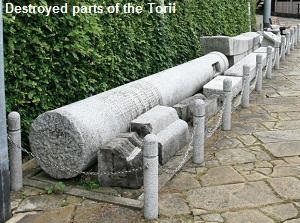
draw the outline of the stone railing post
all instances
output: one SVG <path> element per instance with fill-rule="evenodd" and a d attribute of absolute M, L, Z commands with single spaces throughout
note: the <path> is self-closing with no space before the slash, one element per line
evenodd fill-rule
<path fill-rule="evenodd" d="M 272 73 L 273 59 L 272 61 L 273 57 L 273 48 L 270 46 L 268 46 L 267 49 L 267 65 L 266 70 L 267 68 L 266 77 L 267 79 L 271 79 L 272 77 Z"/>
<path fill-rule="evenodd" d="M 298 37 L 297 41 L 300 42 L 300 24 L 297 25 L 298 33 Z"/>
<path fill-rule="evenodd" d="M 8 135 L 10 138 L 11 142 L 9 142 L 9 146 L 10 150 L 9 149 L 10 165 L 10 169 L 11 189 L 13 191 L 19 191 L 23 186 L 22 162 L 22 152 L 20 148 L 21 146 L 21 122 L 19 113 L 15 112 L 11 112 L 8 116 Z"/>
<path fill-rule="evenodd" d="M 143 158 L 144 190 L 144 217 L 149 220 L 153 220 L 158 218 L 158 185 L 158 141 L 156 136 L 152 134 L 148 134 L 144 139 L 143 152 Z"/>
<path fill-rule="evenodd" d="M 231 121 L 232 103 L 232 80 L 227 78 L 223 80 L 223 87 L 224 99 L 223 97 L 224 109 L 222 119 L 222 130 L 227 131 L 231 130 Z"/>
<path fill-rule="evenodd" d="M 280 57 L 281 61 L 285 61 L 285 60 L 286 56 L 285 58 L 286 50 L 286 37 L 285 36 L 281 36 L 281 59 Z"/>
<path fill-rule="evenodd" d="M 246 65 L 244 65 L 243 68 L 243 87 L 244 87 L 243 91 L 241 104 L 243 108 L 245 108 L 249 107 L 250 90 L 250 67 Z"/>
<path fill-rule="evenodd" d="M 291 51 L 290 53 L 291 47 L 291 35 L 289 31 L 286 35 L 286 39 L 287 49 L 286 55 L 290 55 Z"/>
<path fill-rule="evenodd" d="M 280 67 L 280 44 L 281 43 L 277 42 L 275 44 L 275 68 L 277 71 Z"/>
<path fill-rule="evenodd" d="M 294 31 L 293 27 L 290 29 L 291 33 L 290 40 L 291 38 L 290 43 L 291 48 L 290 46 L 291 51 L 295 50 L 294 49 Z"/>
<path fill-rule="evenodd" d="M 263 75 L 262 73 L 263 67 L 262 63 L 263 59 L 262 55 L 258 55 L 260 54 L 256 55 L 256 62 L 257 76 L 256 87 L 256 91 L 259 93 L 261 93 L 262 89 L 262 82 L 263 78 L 262 75 Z"/>
<path fill-rule="evenodd" d="M 204 152 L 205 132 L 205 102 L 202 100 L 199 99 L 195 100 L 193 116 L 193 124 L 194 128 L 193 143 L 193 163 L 198 164 L 200 164 L 204 162 Z"/>
<path fill-rule="evenodd" d="M 296 25 L 294 28 L 294 46 L 296 47 L 298 44 L 298 28 Z"/>

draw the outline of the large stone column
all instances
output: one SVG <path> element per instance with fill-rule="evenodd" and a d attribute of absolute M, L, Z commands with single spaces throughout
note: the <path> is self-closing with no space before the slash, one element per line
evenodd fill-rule
<path fill-rule="evenodd" d="M 71 178 L 76 176 L 83 170 L 92 164 L 95 160 L 97 152 L 106 142 L 115 137 L 120 133 L 128 131 L 129 122 L 157 105 L 162 105 L 171 106 L 196 93 L 211 79 L 228 68 L 228 59 L 221 53 L 213 52 L 204 56 L 175 67 L 169 69 L 147 77 L 77 102 L 45 113 L 39 116 L 32 124 L 29 138 L 32 150 L 38 158 L 37 160 L 42 169 L 51 176 L 57 178 Z"/>

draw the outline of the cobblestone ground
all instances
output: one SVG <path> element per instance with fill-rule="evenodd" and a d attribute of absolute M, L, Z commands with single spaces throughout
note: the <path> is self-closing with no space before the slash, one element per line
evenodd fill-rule
<path fill-rule="evenodd" d="M 249 108 L 236 110 L 233 115 L 233 126 L 232 131 L 225 132 L 219 131 L 206 143 L 206 163 L 204 167 L 194 166 L 190 161 L 183 170 L 164 187 L 160 194 L 160 217 L 157 222 L 165 223 L 172 222 L 221 223 L 300 223 L 300 67 L 300 49 L 295 49 L 285 62 L 281 63 L 280 70 L 274 71 L 272 80 L 264 80 L 264 89 L 261 94 L 251 93 L 251 104 Z M 8 222 L 37 223 L 69 223 L 144 222 L 142 212 L 108 204 L 98 203 L 81 198 L 64 195 L 46 195 L 45 191 L 32 188 L 26 186 L 21 193 L 13 194 L 13 202 L 14 218 Z"/>

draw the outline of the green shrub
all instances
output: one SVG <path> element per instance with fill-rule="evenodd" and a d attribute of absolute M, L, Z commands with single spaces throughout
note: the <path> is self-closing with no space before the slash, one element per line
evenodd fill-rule
<path fill-rule="evenodd" d="M 214 35 L 219 34 L 232 36 L 248 30 L 247 15 L 247 0 L 177 0 L 177 13 L 162 16 L 145 12 L 139 15 L 125 14 L 100 14 L 93 15 L 83 14 L 73 17 L 71 13 L 63 15 L 52 15 L 48 17 L 41 15 L 24 14 L 12 15 L 8 14 L 4 15 L 5 66 L 6 84 L 7 111 L 15 110 L 21 112 L 23 133 L 27 135 L 29 126 L 33 119 L 44 112 L 107 90 L 195 58 L 201 56 L 201 48 L 199 40 L 200 35 Z M 72 0 L 68 4 L 91 4 L 96 3 L 100 5 L 99 1 L 93 0 L 78 1 Z M 29 1 L 12 0 L 7 2 L 24 5 L 35 1 Z M 147 0 L 132 0 L 133 3 L 146 5 Z M 125 0 L 108 1 L 107 5 L 117 2 L 123 4 L 129 2 Z M 48 1 L 49 5 L 64 3 L 66 1 Z M 42 5 L 48 2 L 44 0 L 35 2 Z"/>

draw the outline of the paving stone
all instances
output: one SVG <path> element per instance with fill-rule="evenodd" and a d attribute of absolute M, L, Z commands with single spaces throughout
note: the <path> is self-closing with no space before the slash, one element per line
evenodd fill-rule
<path fill-rule="evenodd" d="M 270 187 L 268 187 L 266 183 L 262 182 L 251 182 L 249 183 L 245 183 L 226 185 L 206 187 L 201 188 L 192 190 L 186 193 L 187 197 L 187 200 L 192 208 L 196 208 L 205 209 L 211 211 L 226 211 L 238 208 L 256 207 L 264 205 L 276 203 L 282 201 L 274 195 Z"/>
<path fill-rule="evenodd" d="M 274 221 L 270 218 L 260 212 L 256 210 L 244 210 L 246 211 L 233 212 L 229 212 L 222 214 L 225 219 L 228 219 L 230 223 L 274 223 Z"/>
<path fill-rule="evenodd" d="M 241 183 L 245 181 L 243 177 L 239 174 L 231 167 L 227 167 L 221 166 L 223 167 L 217 167 L 209 169 L 206 174 L 200 177 L 201 183 L 203 186 L 220 185 L 236 183 Z"/>
<path fill-rule="evenodd" d="M 202 209 L 192 209 L 192 214 L 195 216 L 199 216 L 207 213 L 207 211 Z"/>
<path fill-rule="evenodd" d="M 296 178 L 292 177 L 283 177 L 281 178 L 272 178 L 268 179 L 268 181 L 275 191 L 282 197 L 286 199 L 300 199 L 300 180 Z"/>
<path fill-rule="evenodd" d="M 208 169 L 205 167 L 199 167 L 201 168 L 196 168 L 197 176 L 200 176 L 206 173 Z"/>
<path fill-rule="evenodd" d="M 35 196 L 29 197 L 23 200 L 16 211 L 17 212 L 33 211 L 42 210 L 46 210 L 53 209 L 61 207 L 62 201 L 63 201 L 65 196 L 59 195 L 42 195 L 40 196 Z"/>
<path fill-rule="evenodd" d="M 171 216 L 181 215 L 190 214 L 190 210 L 188 205 L 187 205 L 185 200 L 184 200 L 182 195 L 178 193 L 175 193 L 171 194 L 163 194 L 160 196 L 159 203 L 159 210 L 161 215 L 172 217 Z"/>
<path fill-rule="evenodd" d="M 260 140 L 265 143 L 285 142 L 287 142 L 299 139 L 300 137 L 300 130 L 299 129 L 295 130 L 285 130 L 271 131 L 257 132 L 253 134 Z"/>
<path fill-rule="evenodd" d="M 300 157 L 298 156 L 294 156 L 296 157 L 285 157 L 284 159 L 287 163 L 294 164 L 300 164 Z"/>
<path fill-rule="evenodd" d="M 21 222 L 24 223 L 46 223 L 44 222 L 51 223 L 69 223 L 72 219 L 75 208 L 75 206 L 68 206 L 70 207 L 61 208 L 49 211 L 44 212 L 40 214 L 30 215 L 25 216 L 22 220 Z"/>
<path fill-rule="evenodd" d="M 266 161 L 257 161 L 259 162 L 255 162 L 255 167 L 258 168 L 273 168 L 273 166 L 270 162 Z"/>
<path fill-rule="evenodd" d="M 239 138 L 243 144 L 245 144 L 247 146 L 253 145 L 256 141 L 257 143 L 257 140 L 254 136 L 250 135 L 243 135 L 239 136 Z"/>
<path fill-rule="evenodd" d="M 243 148 L 231 149 L 223 150 L 216 152 L 216 156 L 220 163 L 224 165 L 241 164 L 243 163 L 254 162 L 258 160 L 270 160 L 270 158 L 266 152 L 262 151 L 260 147 L 252 147 L 250 148 Z"/>
<path fill-rule="evenodd" d="M 263 212 L 272 217 L 278 220 L 283 221 L 292 218 L 296 217 L 298 214 L 298 212 L 294 205 L 290 203 L 288 204 L 282 204 L 269 206 L 261 209 Z"/>
<path fill-rule="evenodd" d="M 204 214 L 206 215 L 201 215 L 201 217 L 204 221 L 208 222 L 206 221 L 211 222 L 218 222 L 223 223 L 224 221 L 223 217 L 219 214 Z"/>
<path fill-rule="evenodd" d="M 283 165 L 287 163 L 283 160 L 272 160 L 270 161 L 273 165 L 277 166 L 278 165 Z"/>
<path fill-rule="evenodd" d="M 285 223 L 300 223 L 300 218 L 296 218 L 298 219 L 294 219 L 283 222 Z"/>
<path fill-rule="evenodd" d="M 273 172 L 271 176 L 274 177 L 294 176 L 300 176 L 300 165 L 294 164 L 286 164 L 284 165 L 280 165 L 276 166 L 273 168 Z"/>
<path fill-rule="evenodd" d="M 241 147 L 242 145 L 240 141 L 234 138 L 224 137 L 223 138 L 219 140 L 215 143 L 215 147 L 219 148 L 217 149 L 221 149 L 232 148 Z"/>
<path fill-rule="evenodd" d="M 249 173 L 242 173 L 243 176 L 249 181 L 255 181 L 262 180 L 268 178 L 267 176 L 261 173 L 255 172 L 257 171 L 253 171 Z"/>
<path fill-rule="evenodd" d="M 194 175 L 187 173 L 184 172 L 180 173 L 176 176 L 167 184 L 167 188 L 170 188 L 179 191 L 190 190 L 195 188 L 200 187 L 200 183 L 195 179 Z"/>
<path fill-rule="evenodd" d="M 27 213 L 22 213 L 14 214 L 10 219 L 5 222 L 6 223 L 23 223 L 23 221 L 22 221 L 26 216 L 30 215 L 34 215 L 40 213 L 38 212 L 25 212 Z"/>
<path fill-rule="evenodd" d="M 291 142 L 285 142 L 271 143 L 265 144 L 265 148 L 272 153 L 272 155 L 276 157 L 280 157 L 295 156 L 300 155 L 300 148 L 299 150 L 300 141 L 295 141 Z"/>
<path fill-rule="evenodd" d="M 78 206 L 75 212 L 74 219 L 71 223 L 100 223 L 98 222 L 105 223 L 110 223 L 115 222 L 122 223 L 135 222 L 139 223 L 140 222 L 144 222 L 141 212 L 126 208 L 113 205 L 109 204 L 91 204 L 87 206 Z"/>

